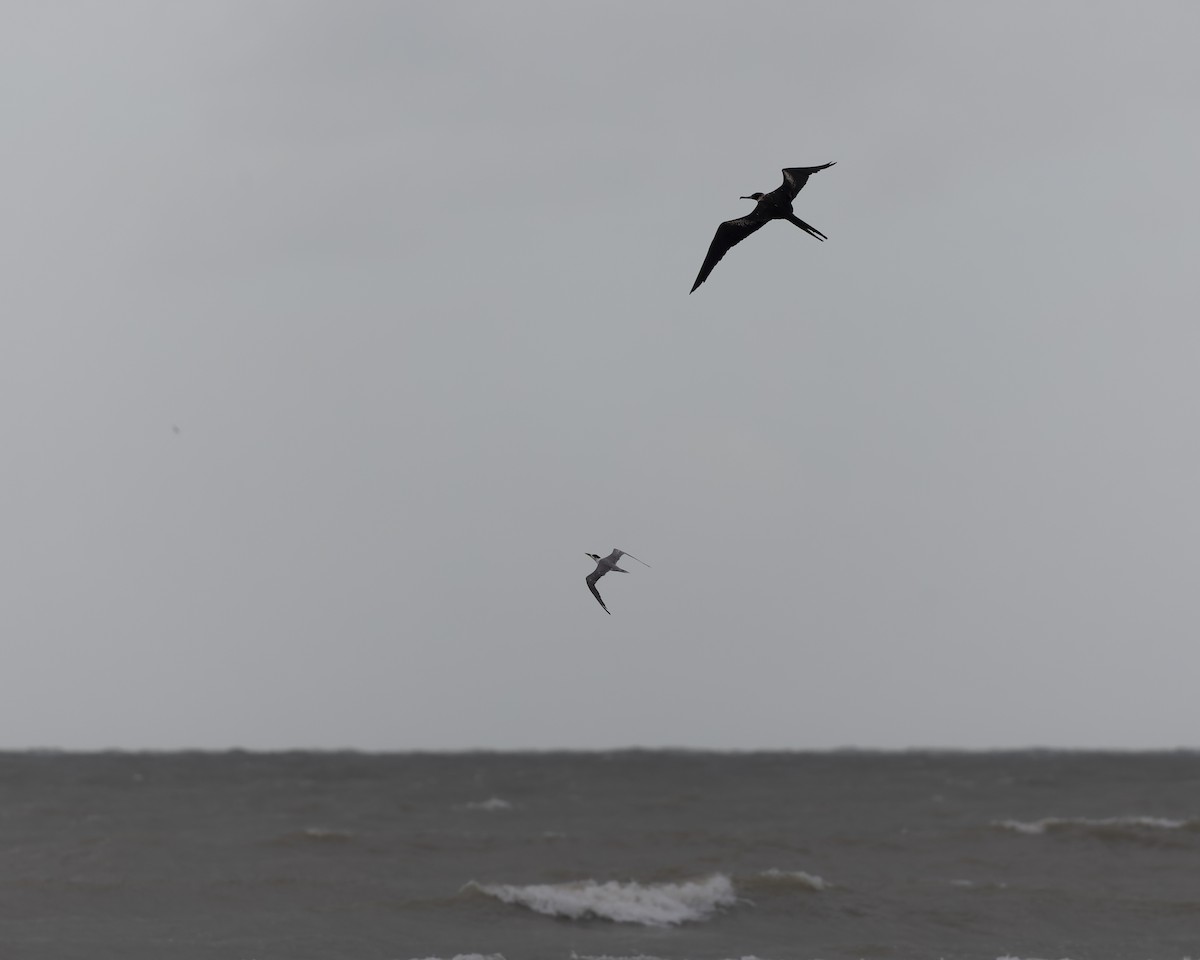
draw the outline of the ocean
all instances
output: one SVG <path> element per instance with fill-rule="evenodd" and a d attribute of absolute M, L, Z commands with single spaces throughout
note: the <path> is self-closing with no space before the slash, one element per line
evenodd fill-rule
<path fill-rule="evenodd" d="M 678 751 L 409 754 L 334 752 L 58 753 L 0 753 L 0 959 L 219 958 L 242 960 L 582 960 L 586 958 L 816 960 L 820 958 L 1164 960 L 1200 959 L 1200 753 L 936 752 L 717 753 Z"/>

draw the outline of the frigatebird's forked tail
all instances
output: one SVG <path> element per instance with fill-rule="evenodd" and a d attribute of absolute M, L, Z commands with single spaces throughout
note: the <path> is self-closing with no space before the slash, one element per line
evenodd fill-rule
<path fill-rule="evenodd" d="M 794 224 L 815 238 L 821 241 L 828 239 L 826 235 L 809 224 L 794 215 L 790 215 L 787 219 Z"/>

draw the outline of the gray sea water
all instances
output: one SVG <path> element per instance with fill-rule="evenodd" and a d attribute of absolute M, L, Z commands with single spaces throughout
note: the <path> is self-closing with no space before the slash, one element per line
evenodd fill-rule
<path fill-rule="evenodd" d="M 1200 957 L 1200 753 L 726 753 L 631 751 L 607 753 L 488 754 L 216 753 L 0 753 L 0 958 L 319 960 L 410 960 L 470 956 L 562 960 L 591 957 L 679 960 L 891 958 L 1041 958 L 1175 960 Z"/>

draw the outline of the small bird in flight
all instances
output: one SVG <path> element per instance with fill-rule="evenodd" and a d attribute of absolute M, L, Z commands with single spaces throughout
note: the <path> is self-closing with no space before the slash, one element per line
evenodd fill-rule
<path fill-rule="evenodd" d="M 623 551 L 614 548 L 611 554 L 603 558 L 598 555 L 590 553 L 584 554 L 597 562 L 596 568 L 586 579 L 589 589 L 606 613 L 610 613 L 607 608 L 596 587 L 596 582 L 607 573 L 611 571 L 626 573 L 629 571 L 624 570 L 616 565 L 622 556 L 629 556 L 646 566 L 651 566 Z"/>
<path fill-rule="evenodd" d="M 758 192 L 740 198 L 757 200 L 757 206 L 745 217 L 724 222 L 718 227 L 700 271 L 690 292 L 694 291 L 709 275 L 728 250 L 774 219 L 785 219 L 794 224 L 818 240 L 827 240 L 826 235 L 794 215 L 791 203 L 812 174 L 832 166 L 834 161 L 820 166 L 793 168 L 783 168 L 783 184 L 769 193 Z"/>

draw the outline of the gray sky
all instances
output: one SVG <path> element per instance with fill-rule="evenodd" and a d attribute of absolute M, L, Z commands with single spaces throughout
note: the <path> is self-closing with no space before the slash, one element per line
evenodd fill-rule
<path fill-rule="evenodd" d="M 0 429 L 5 451 L 0 747 L 477 747 L 1196 746 L 1200 735 L 1200 317 L 1197 313 L 1200 7 L 1193 4 L 321 3 L 6 3 L 0 12 L 0 93 L 5 119 L 0 234 L 6 293 L 0 352 Z M 687 293 L 718 222 L 749 212 L 739 195 L 778 186 L 780 167 L 828 162 L 795 203 L 828 243 L 776 222 L 733 250 L 692 297 Z M 587 594 L 588 553 L 617 546 L 651 563 L 600 581 L 611 618 Z"/>

